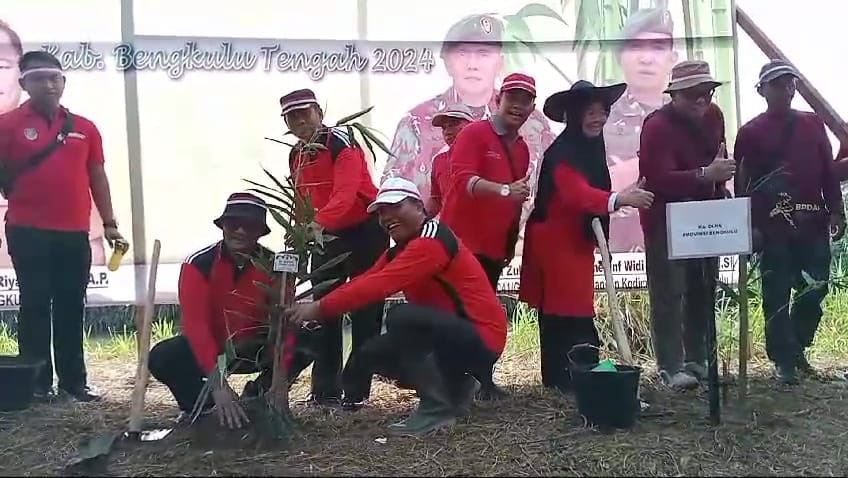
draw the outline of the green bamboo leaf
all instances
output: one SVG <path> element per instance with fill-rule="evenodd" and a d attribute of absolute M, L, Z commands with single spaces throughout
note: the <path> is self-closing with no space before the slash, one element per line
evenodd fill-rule
<path fill-rule="evenodd" d="M 248 191 L 253 192 L 271 199 L 278 201 L 282 203 L 286 203 L 286 199 L 280 196 L 268 192 L 258 188 L 249 188 Z"/>
<path fill-rule="evenodd" d="M 267 175 L 280 190 L 285 190 L 286 188 L 281 181 L 280 181 L 269 171 L 266 168 L 262 167 L 262 171 Z"/>
<path fill-rule="evenodd" d="M 341 280 L 339 278 L 335 278 L 324 281 L 297 295 L 294 299 L 295 301 L 299 301 L 311 295 L 325 292 Z"/>
<path fill-rule="evenodd" d="M 373 143 L 369 140 L 367 136 L 363 134 L 359 128 L 356 128 L 360 133 L 362 141 L 365 145 L 367 148 L 373 160 L 376 160 L 376 154 Z"/>
<path fill-rule="evenodd" d="M 361 132 L 363 136 L 368 138 L 372 142 L 379 147 L 382 151 L 390 156 L 394 156 L 390 150 L 381 139 L 374 134 L 370 128 L 359 123 L 355 123 L 351 125 Z"/>
<path fill-rule="evenodd" d="M 281 214 L 285 217 L 294 219 L 295 215 L 295 209 L 294 205 L 290 204 L 276 205 L 278 204 L 266 204 L 270 211 L 273 209 Z"/>
<path fill-rule="evenodd" d="M 358 112 L 340 119 L 336 124 L 336 126 L 341 126 L 347 123 L 363 116 L 369 113 L 375 106 L 371 106 Z"/>
<path fill-rule="evenodd" d="M 346 252 L 331 259 L 317 268 L 310 272 L 307 277 L 311 279 L 332 268 L 346 260 L 351 253 L 352 252 Z"/>
<path fill-rule="evenodd" d="M 734 303 L 739 304 L 739 295 L 737 291 L 729 285 L 721 281 L 718 281 L 718 286 Z"/>
<path fill-rule="evenodd" d="M 296 236 L 296 228 L 291 223 L 290 219 L 283 216 L 278 212 L 274 210 L 269 209 L 269 212 L 274 220 L 285 229 L 286 235 Z"/>
<path fill-rule="evenodd" d="M 538 16 L 546 17 L 554 19 L 566 25 L 567 25 L 566 21 L 557 13 L 548 6 L 538 3 L 533 3 L 526 5 L 517 12 L 515 16 L 523 18 Z"/>
<path fill-rule="evenodd" d="M 278 294 L 278 290 L 271 286 L 261 281 L 253 281 L 255 285 L 271 296 L 274 296 Z"/>
<path fill-rule="evenodd" d="M 244 179 L 242 180 L 256 187 L 272 193 L 278 194 L 282 193 L 282 189 L 276 189 L 267 185 L 248 179 Z"/>
<path fill-rule="evenodd" d="M 297 146 L 294 144 L 288 143 L 284 141 L 268 137 L 265 137 L 264 139 L 281 144 L 288 146 L 292 148 L 294 148 Z"/>

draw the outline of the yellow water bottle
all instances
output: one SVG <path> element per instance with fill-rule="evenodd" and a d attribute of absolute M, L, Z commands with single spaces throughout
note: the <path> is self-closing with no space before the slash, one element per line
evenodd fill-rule
<path fill-rule="evenodd" d="M 113 247 L 113 252 L 111 256 L 107 266 L 108 270 L 113 272 L 117 270 L 124 255 L 128 251 L 129 247 L 129 243 L 123 240 L 115 240 Z"/>

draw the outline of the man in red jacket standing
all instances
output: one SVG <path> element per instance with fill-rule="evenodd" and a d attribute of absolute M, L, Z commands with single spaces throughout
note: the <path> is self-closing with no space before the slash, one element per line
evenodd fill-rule
<path fill-rule="evenodd" d="M 326 324 L 342 313 L 402 291 L 408 302 L 390 309 L 386 321 L 386 333 L 369 341 L 362 349 L 352 354 L 345 372 L 346 389 L 374 371 L 414 386 L 420 398 L 419 408 L 411 418 L 390 427 L 402 433 L 423 433 L 453 423 L 456 416 L 467 414 L 479 381 L 485 388 L 492 389 L 492 368 L 504 349 L 507 331 L 506 316 L 478 261 L 445 224 L 428 218 L 420 195 L 414 183 L 402 178 L 390 178 L 383 183 L 379 194 L 368 210 L 378 213 L 381 224 L 387 229 L 397 245 L 386 252 L 368 272 L 315 302 L 294 305 L 287 311 L 294 323 L 320 320 Z"/>
<path fill-rule="evenodd" d="M 639 211 L 645 239 L 647 272 L 654 351 L 661 380 L 670 387 L 685 389 L 697 387 L 698 380 L 706 376 L 706 322 L 712 318 L 710 310 L 714 308 L 718 264 L 716 259 L 668 260 L 665 206 L 670 202 L 717 199 L 727 195 L 725 184 L 735 172 L 735 162 L 725 156 L 725 130 L 723 113 L 712 101 L 714 90 L 722 84 L 712 78 L 708 63 L 700 61 L 684 61 L 674 67 L 667 91 L 673 101 L 647 116 L 640 138 L 639 164 L 640 174 L 646 181 L 645 188 L 655 194 L 655 201 L 650 209 Z"/>
<path fill-rule="evenodd" d="M 461 131 L 452 147 L 450 166 L 452 182 L 443 206 L 442 219 L 473 252 L 486 272 L 493 290 L 497 290 L 497 283 L 504 267 L 513 258 L 518 236 L 522 208 L 530 193 L 528 171 L 530 156 L 527 144 L 518 132 L 535 107 L 536 89 L 533 77 L 519 73 L 512 73 L 505 78 L 497 98 L 498 111 L 490 118 L 472 123 Z"/>
<path fill-rule="evenodd" d="M 213 222 L 223 231 L 223 240 L 202 249 L 188 257 L 182 265 L 178 285 L 183 334 L 163 341 L 152 348 L 149 357 L 149 369 L 152 376 L 167 386 L 175 398 L 183 417 L 192 411 L 206 380 L 216 369 L 219 355 L 225 352 L 227 342 L 232 341 L 237 357 L 229 357 L 229 373 L 247 373 L 262 372 L 257 380 L 245 386 L 245 394 L 256 394 L 270 387 L 271 369 L 264 345 L 267 337 L 269 296 L 257 283 L 272 285 L 272 278 L 254 266 L 249 256 L 273 257 L 273 253 L 259 244 L 257 239 L 271 232 L 266 223 L 267 206 L 262 199 L 247 193 L 237 193 L 230 196 L 222 215 Z M 212 399 L 223 425 L 236 428 L 246 422 L 246 415 L 236 401 L 236 395 L 226 380 L 214 381 Z"/>
<path fill-rule="evenodd" d="M 364 151 L 347 133 L 347 129 L 328 127 L 323 124 L 323 113 L 312 90 L 304 89 L 294 91 L 280 98 L 281 112 L 287 126 L 299 140 L 289 155 L 289 168 L 299 194 L 304 198 L 309 197 L 316 213 L 311 229 L 318 234 L 325 231 L 338 238 L 325 244 L 325 253 L 312 258 L 313 271 L 342 254 L 351 252 L 346 260 L 336 266 L 323 270 L 311 280 L 314 285 L 331 279 L 340 278 L 339 286 L 348 278 L 355 277 L 367 270 L 388 247 L 388 235 L 380 226 L 376 218 L 365 210 L 376 196 L 377 189 L 369 172 Z M 342 320 L 334 320 L 313 332 L 311 353 L 297 353 L 291 372 L 296 376 L 314 360 L 312 371 L 312 399 L 318 403 L 335 403 L 342 399 L 341 371 L 342 367 Z M 352 354 L 369 339 L 381 333 L 384 302 L 382 298 L 372 303 L 363 305 L 350 313 L 352 333 Z M 357 394 L 345 393 L 344 402 L 353 406 L 369 397 L 371 377 L 363 377 L 356 385 Z M 314 150 L 304 147 L 310 143 L 322 144 L 323 149 Z"/>
<path fill-rule="evenodd" d="M 767 101 L 767 111 L 740 127 L 734 150 L 739 166 L 745 173 L 745 184 L 737 185 L 738 194 L 750 195 L 752 203 L 752 220 L 758 240 L 755 246 L 759 253 L 767 354 L 774 363 L 777 377 L 786 384 L 798 383 L 797 371 L 814 372 L 803 353 L 812 344 L 822 313 L 821 303 L 828 292 L 827 282 L 830 276 L 831 240 L 839 240 L 846 229 L 840 184 L 835 172 L 831 146 L 822 120 L 812 113 L 798 111 L 791 108 L 799 74 L 794 66 L 782 60 L 772 60 L 762 67 L 756 91 Z M 811 285 L 800 279 L 804 272 L 821 284 Z M 794 287 L 797 291 L 790 308 L 790 292 Z"/>

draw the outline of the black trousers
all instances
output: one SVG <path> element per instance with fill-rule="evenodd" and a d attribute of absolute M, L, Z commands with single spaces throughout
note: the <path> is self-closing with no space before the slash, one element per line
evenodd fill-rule
<path fill-rule="evenodd" d="M 181 411 L 191 412 L 201 392 L 207 377 L 199 366 L 187 338 L 181 335 L 158 342 L 150 351 L 148 365 L 151 375 L 166 386 L 172 393 Z M 228 365 L 228 372 L 234 374 L 247 374 L 261 372 L 258 380 L 260 389 L 266 390 L 270 388 L 272 376 L 270 354 L 266 353 L 265 338 L 254 341 L 246 341 L 235 344 L 236 356 Z"/>
<path fill-rule="evenodd" d="M 36 378 L 37 391 L 45 391 L 53 386 L 53 365 L 51 357 L 51 334 L 59 388 L 66 390 L 73 390 L 86 385 L 87 378 L 83 350 L 83 323 L 86 295 L 91 263 L 91 250 L 87 232 L 56 231 L 17 226 L 6 226 L 6 233 L 9 252 L 18 281 L 20 293 L 20 309 L 18 319 L 18 339 L 20 355 L 43 361 L 44 365 L 39 371 Z"/>
<path fill-rule="evenodd" d="M 695 362 L 702 365 L 707 361 L 706 331 L 709 320 L 714 320 L 715 296 L 718 274 L 718 258 L 675 260 L 668 260 L 666 231 L 661 228 L 646 236 L 645 241 L 646 269 L 649 294 L 653 348 L 658 368 L 672 374 L 683 370 L 685 362 Z"/>
<path fill-rule="evenodd" d="M 580 366 L 595 365 L 599 360 L 599 354 L 600 340 L 595 326 L 593 317 L 571 317 L 548 314 L 539 311 L 539 330 L 541 361 L 541 371 L 543 386 L 550 388 L 556 388 L 562 391 L 571 391 L 571 376 L 570 371 L 572 364 Z"/>
<path fill-rule="evenodd" d="M 398 381 L 407 388 L 415 388 L 414 379 L 407 374 L 404 365 L 433 353 L 440 371 L 449 388 L 457 387 L 468 374 L 475 377 L 483 387 L 493 387 L 492 372 L 498 355 L 486 347 L 473 324 L 468 320 L 439 309 L 412 304 L 400 304 L 391 308 L 386 317 L 386 333 L 370 340 L 362 349 L 352 354 L 344 373 L 345 389 L 361 396 L 364 391 L 356 388 L 362 385 L 365 376 L 369 378 L 376 373 Z"/>
<path fill-rule="evenodd" d="M 351 252 L 347 259 L 340 264 L 321 272 L 311 283 L 316 285 L 331 278 L 341 278 L 334 287 L 323 293 L 315 294 L 315 300 L 319 299 L 351 278 L 358 276 L 370 268 L 388 247 L 389 235 L 379 224 L 376 218 L 371 218 L 365 222 L 346 230 L 332 233 L 339 238 L 326 244 L 324 255 L 314 255 L 312 259 L 312 270 L 316 270 L 338 255 Z M 342 388 L 343 323 L 341 317 L 322 322 L 322 327 L 310 332 L 299 334 L 300 345 L 292 363 L 291 373 L 296 377 L 314 361 L 312 372 L 312 396 L 319 399 L 341 398 Z M 350 313 L 352 332 L 352 353 L 356 352 L 370 339 L 381 333 L 385 301 L 378 301 Z M 366 399 L 370 394 L 371 376 L 360 378 L 361 382 L 354 385 L 364 396 L 351 398 L 356 401 Z"/>
<path fill-rule="evenodd" d="M 486 274 L 490 284 L 495 292 L 497 292 L 497 285 L 504 268 L 504 263 L 503 259 L 494 259 L 478 254 L 474 255 L 483 268 Z"/>
<path fill-rule="evenodd" d="M 827 284 L 810 286 L 804 278 L 804 272 L 816 281 L 828 281 L 831 261 L 830 240 L 826 230 L 819 233 L 787 239 L 766 242 L 760 254 L 761 287 L 765 320 L 766 343 L 768 357 L 777 364 L 789 366 L 796 365 L 807 347 L 811 346 L 823 312 L 821 303 L 828 293 Z M 796 291 L 790 303 L 792 289 Z"/>

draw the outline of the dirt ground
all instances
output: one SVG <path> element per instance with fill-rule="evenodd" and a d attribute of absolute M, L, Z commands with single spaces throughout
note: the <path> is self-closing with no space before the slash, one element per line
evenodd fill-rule
<path fill-rule="evenodd" d="M 848 421 L 847 384 L 841 381 L 823 382 L 808 380 L 794 390 L 776 386 L 763 372 L 752 380 L 748 404 L 743 409 L 736 400 L 736 388 L 730 387 L 721 425 L 713 428 L 707 424 L 707 390 L 682 394 L 654 386 L 646 375 L 641 392 L 652 407 L 630 431 L 605 434 L 584 427 L 573 400 L 540 389 L 537 356 L 512 357 L 499 365 L 497 379 L 513 393 L 511 399 L 476 405 L 472 417 L 447 430 L 421 438 L 388 436 L 384 427 L 409 413 L 417 403 L 412 394 L 378 381 L 370 405 L 356 413 L 294 405 L 293 410 L 302 427 L 287 450 L 256 450 L 232 437 L 228 448 L 206 444 L 198 434 L 179 429 L 160 442 L 130 443 L 119 440 L 110 455 L 102 461 L 100 473 L 111 476 L 228 476 L 267 475 L 310 476 L 390 475 L 449 476 L 543 476 L 547 475 L 596 476 L 691 476 L 788 475 L 845 476 L 848 471 Z M 91 361 L 89 374 L 95 387 L 106 393 L 102 402 L 93 404 L 59 403 L 35 406 L 27 411 L 0 416 L 0 475 L 61 475 L 84 441 L 102 432 L 121 432 L 126 427 L 135 365 L 111 361 Z M 167 427 L 177 411 L 165 389 L 154 381 L 148 390 L 145 428 Z M 304 397 L 308 380 L 301 379 L 293 393 L 293 400 Z"/>

